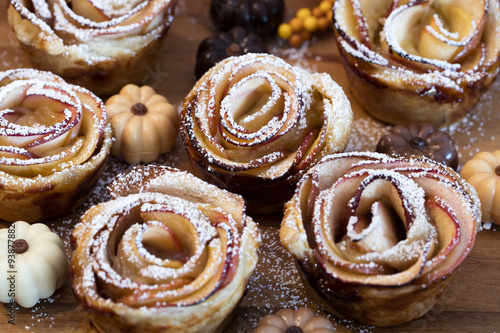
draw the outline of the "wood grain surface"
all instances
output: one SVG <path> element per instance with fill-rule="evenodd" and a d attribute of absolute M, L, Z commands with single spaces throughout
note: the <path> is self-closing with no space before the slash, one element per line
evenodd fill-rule
<path fill-rule="evenodd" d="M 500 229 L 489 224 L 479 232 L 473 251 L 454 276 L 452 281 L 440 300 L 426 316 L 397 327 L 379 329 L 336 318 L 322 311 L 306 292 L 298 275 L 292 258 L 279 243 L 278 230 L 281 215 L 263 217 L 258 215 L 253 218 L 261 224 L 263 243 L 259 251 L 260 262 L 249 284 L 247 292 L 237 308 L 225 332 L 252 332 L 260 318 L 283 308 L 311 307 L 320 315 L 329 317 L 335 324 L 339 332 L 500 332 Z M 178 107 L 195 82 L 194 71 L 196 49 L 200 41 L 216 32 L 208 16 L 209 0 L 180 0 L 177 5 L 175 20 L 169 32 L 157 63 L 149 68 L 146 82 L 166 97 Z M 279 43 L 270 44 L 270 51 L 292 63 L 311 71 L 326 72 L 343 87 L 351 101 L 355 116 L 354 124 L 347 151 L 374 150 L 377 140 L 390 127 L 367 116 L 350 96 L 348 84 L 331 31 L 317 37 L 297 51 Z M 64 286 L 48 299 L 41 301 L 30 309 L 15 308 L 15 326 L 8 323 L 9 310 L 5 304 L 0 306 L 0 332 L 95 332 L 87 314 L 75 300 L 69 279 Z M 497 80 L 466 119 L 446 129 L 452 134 L 459 151 L 461 166 L 479 151 L 500 149 L 500 82 Z M 111 158 L 97 186 L 83 205 L 71 213 L 46 223 L 64 239 L 67 248 L 68 260 L 71 254 L 68 242 L 70 233 L 82 214 L 93 205 L 109 199 L 104 188 L 116 174 L 126 169 L 130 166 L 115 158 Z M 0 70 L 31 66 L 21 50 L 7 22 L 5 4 L 0 9 Z M 178 138 L 174 150 L 160 158 L 157 162 L 189 170 L 180 138 Z M 298 8 L 316 6 L 320 1 L 286 0 L 288 20 Z"/>

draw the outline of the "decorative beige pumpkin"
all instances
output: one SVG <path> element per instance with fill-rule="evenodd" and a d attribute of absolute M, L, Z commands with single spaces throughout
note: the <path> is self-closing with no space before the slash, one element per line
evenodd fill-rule
<path fill-rule="evenodd" d="M 4 303 L 11 303 L 15 301 L 21 306 L 27 308 L 33 307 L 38 301 L 49 297 L 64 284 L 67 274 L 67 263 L 63 244 L 59 236 L 51 231 L 45 224 L 37 223 L 31 225 L 23 221 L 17 221 L 8 228 L 0 229 L 0 301 Z"/>
<path fill-rule="evenodd" d="M 139 87 L 131 83 L 122 88 L 119 94 L 112 96 L 105 104 L 111 123 L 115 130 L 116 141 L 111 152 L 113 156 L 120 157 L 130 164 L 142 162 L 150 163 L 163 154 L 171 150 L 174 145 L 178 131 L 179 116 L 175 109 L 164 96 L 157 94 L 154 89 L 148 86 Z"/>
<path fill-rule="evenodd" d="M 322 317 L 316 316 L 312 310 L 308 308 L 302 308 L 295 311 L 290 309 L 283 309 L 274 314 L 267 315 L 260 321 L 257 327 L 253 332 L 254 333 L 320 333 L 335 332 L 336 330 L 332 322 Z"/>
<path fill-rule="evenodd" d="M 461 176 L 475 188 L 478 193 L 478 196 L 481 202 L 482 218 L 483 222 L 492 222 L 500 226 L 500 149 L 493 152 L 480 152 L 465 164 L 461 172 Z"/>

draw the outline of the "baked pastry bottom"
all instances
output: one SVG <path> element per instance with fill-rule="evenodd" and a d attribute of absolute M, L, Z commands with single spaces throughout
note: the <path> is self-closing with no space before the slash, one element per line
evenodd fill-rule
<path fill-rule="evenodd" d="M 451 281 L 452 275 L 446 277 L 429 286 L 417 285 L 410 285 L 404 288 L 378 287 L 352 285 L 333 279 L 326 274 L 309 269 L 306 265 L 296 261 L 297 269 L 307 293 L 326 311 L 340 318 L 353 319 L 363 324 L 383 327 L 399 325 L 423 316 L 432 308 L 439 299 L 442 293 Z"/>
<path fill-rule="evenodd" d="M 84 87 L 100 96 L 108 96 L 116 93 L 127 84 L 131 83 L 142 85 L 148 78 L 148 68 L 152 68 L 162 47 L 165 38 L 167 34 L 168 27 L 162 33 L 140 51 L 133 54 L 125 54 L 118 58 L 111 58 L 93 63 L 75 60 L 65 54 L 51 54 L 37 48 L 32 45 L 20 42 L 21 47 L 32 64 L 39 69 L 52 72 L 64 78 L 67 82 Z"/>
<path fill-rule="evenodd" d="M 92 189 L 99 179 L 108 159 L 114 138 L 111 126 L 109 122 L 104 132 L 100 147 L 90 159 L 81 165 L 76 165 L 47 176 L 28 178 L 0 172 L 0 218 L 9 222 L 21 220 L 31 223 L 47 219 L 67 213 L 80 205 L 90 193 Z"/>

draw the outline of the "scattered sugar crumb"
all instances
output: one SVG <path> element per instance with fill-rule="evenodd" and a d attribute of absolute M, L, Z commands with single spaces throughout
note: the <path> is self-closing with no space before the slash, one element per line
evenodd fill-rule
<path fill-rule="evenodd" d="M 492 223 L 490 222 L 486 222 L 488 223 L 483 223 L 482 228 L 486 230 L 490 230 L 492 226 Z"/>

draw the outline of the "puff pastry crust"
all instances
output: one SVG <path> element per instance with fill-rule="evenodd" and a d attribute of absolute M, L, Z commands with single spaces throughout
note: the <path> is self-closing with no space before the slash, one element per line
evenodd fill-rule
<path fill-rule="evenodd" d="M 87 89 L 69 84 L 51 73 L 30 69 L 18 69 L 0 73 L 0 218 L 11 222 L 22 220 L 32 223 L 37 221 L 66 213 L 81 203 L 98 179 L 109 155 L 113 139 L 113 132 L 102 101 Z"/>
<path fill-rule="evenodd" d="M 40 69 L 50 71 L 61 76 L 70 83 L 81 85 L 99 95 L 112 95 L 129 83 L 141 84 L 148 74 L 147 66 L 151 65 L 162 45 L 165 36 L 173 20 L 173 10 L 177 0 L 139 0 L 114 2 L 90 0 L 44 0 L 40 1 L 22 0 L 9 0 L 8 20 L 17 38 L 33 64 Z"/>
<path fill-rule="evenodd" d="M 373 116 L 380 120 L 396 124 L 421 123 L 429 122 L 439 126 L 452 123 L 465 116 L 497 75 L 500 51 L 500 5 L 498 1 L 482 0 L 478 1 L 460 0 L 455 1 L 439 0 L 434 1 L 396 0 L 371 1 L 367 0 L 340 0 L 335 3 L 333 14 L 334 29 L 350 85 L 350 89 L 361 106 Z"/>
<path fill-rule="evenodd" d="M 300 271 L 309 290 L 327 310 L 339 316 L 355 319 L 365 324 L 380 326 L 396 325 L 424 315 L 434 304 L 456 270 L 471 251 L 481 219 L 480 203 L 475 190 L 450 168 L 423 157 L 391 157 L 387 155 L 374 153 L 347 153 L 328 156 L 315 166 L 301 179 L 294 196 L 287 204 L 280 232 L 282 244 L 298 259 Z"/>
<path fill-rule="evenodd" d="M 192 165 L 202 178 L 213 184 L 244 196 L 252 213 L 262 213 L 281 212 L 285 201 L 291 197 L 296 183 L 305 170 L 325 155 L 343 151 L 346 146 L 352 123 L 352 110 L 345 94 L 328 74 L 310 74 L 299 68 L 290 65 L 280 58 L 266 54 L 249 54 L 229 58 L 218 63 L 199 80 L 185 99 L 181 113 L 181 134 Z"/>
<path fill-rule="evenodd" d="M 244 200 L 238 196 L 204 182 L 188 173 L 171 168 L 150 165 L 137 167 L 117 177 L 109 187 L 113 200 L 94 206 L 84 215 L 72 234 L 73 255 L 70 265 L 70 274 L 75 295 L 90 314 L 96 328 L 101 332 L 219 332 L 243 294 L 250 276 L 255 268 L 260 237 L 256 224 L 245 212 Z"/>

